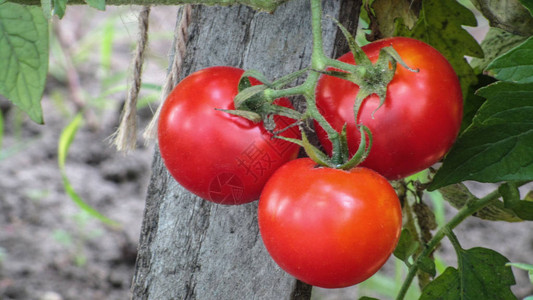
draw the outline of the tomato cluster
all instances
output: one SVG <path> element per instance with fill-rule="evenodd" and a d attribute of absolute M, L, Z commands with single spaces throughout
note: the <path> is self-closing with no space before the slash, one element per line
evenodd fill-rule
<path fill-rule="evenodd" d="M 266 248 L 276 263 L 283 269 L 297 278 L 312 285 L 329 288 L 345 287 L 364 281 L 379 270 L 392 253 L 398 241 L 402 224 L 401 204 L 395 191 L 387 180 L 399 179 L 429 167 L 442 158 L 452 145 L 459 130 L 462 114 L 462 95 L 457 76 L 445 58 L 433 48 L 421 42 L 406 38 L 392 38 L 372 43 L 362 48 L 372 62 L 376 61 L 382 47 L 392 46 L 408 66 L 418 70 L 414 72 L 398 66 L 388 87 L 384 104 L 378 109 L 380 102 L 376 94 L 365 98 L 355 120 L 353 106 L 359 87 L 353 83 L 330 75 L 323 75 L 316 88 L 316 100 L 320 111 L 333 128 L 340 132 L 346 124 L 348 147 L 353 153 L 360 143 L 359 123 L 365 125 L 373 134 L 373 144 L 369 156 L 361 165 L 349 170 L 342 170 L 321 166 L 309 158 L 296 159 L 300 146 L 274 137 L 271 131 L 279 131 L 286 138 L 299 140 L 300 134 L 290 118 L 274 116 L 275 130 L 266 130 L 261 122 L 256 123 L 223 110 L 235 110 L 234 101 L 243 70 L 230 67 L 213 67 L 204 69 L 190 75 L 177 85 L 162 107 L 158 136 L 161 155 L 170 173 L 183 187 L 204 199 L 220 204 L 242 204 L 259 199 L 258 212 L 259 229 Z M 318 125 L 317 133 L 324 150 L 331 152 L 331 144 L 325 132 Z M 281 98 L 274 101 L 276 105 L 291 107 L 288 99 Z M 341 57 L 341 61 L 354 64 L 353 54 L 349 53 Z"/>

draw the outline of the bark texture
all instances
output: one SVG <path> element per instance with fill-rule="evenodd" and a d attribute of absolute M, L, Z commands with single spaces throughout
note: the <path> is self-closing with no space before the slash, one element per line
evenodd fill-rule
<path fill-rule="evenodd" d="M 156 151 L 152 168 L 153 173 L 148 191 L 135 273 L 132 284 L 132 299 L 310 299 L 311 287 L 296 280 L 278 267 L 272 260 L 265 249 L 259 234 L 256 211 L 257 202 L 239 206 L 221 206 L 202 200 L 188 192 L 175 182 L 166 170 L 158 151 Z M 181 77 L 203 68 L 218 65 L 224 65 L 260 70 L 272 80 L 309 65 L 312 45 L 309 0 L 293 0 L 279 7 L 274 14 L 258 13 L 244 6 L 220 7 L 197 6 L 193 10 L 186 55 Z M 346 0 L 324 0 L 324 13 L 340 19 L 353 32 L 357 24 L 360 1 Z M 347 51 L 346 45 L 338 35 L 337 29 L 331 20 L 323 19 L 325 51 L 334 58 Z"/>

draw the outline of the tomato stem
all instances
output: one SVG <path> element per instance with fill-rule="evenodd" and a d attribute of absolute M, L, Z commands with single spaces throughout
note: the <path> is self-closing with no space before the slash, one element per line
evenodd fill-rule
<path fill-rule="evenodd" d="M 501 196 L 500 191 L 496 190 L 480 199 L 475 198 L 470 201 L 467 201 L 468 204 L 462 207 L 454 217 L 438 230 L 431 240 L 427 244 L 421 253 L 416 258 L 410 268 L 402 286 L 395 300 L 403 300 L 419 268 L 422 259 L 429 256 L 437 247 L 442 239 L 446 236 L 457 226 L 467 218 L 473 214 L 499 198 Z M 517 183 L 517 187 L 522 186 L 528 182 Z"/>

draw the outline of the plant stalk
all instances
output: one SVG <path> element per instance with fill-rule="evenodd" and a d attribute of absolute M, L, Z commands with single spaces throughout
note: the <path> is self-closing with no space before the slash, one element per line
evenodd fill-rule
<path fill-rule="evenodd" d="M 403 300 L 418 270 L 418 266 L 422 257 L 428 257 L 435 249 L 443 238 L 457 226 L 467 218 L 487 205 L 496 200 L 501 196 L 498 190 L 497 190 L 476 201 L 467 202 L 449 222 L 439 229 L 410 267 L 405 280 L 395 300 Z M 517 183 L 517 187 L 523 185 L 527 182 Z"/>

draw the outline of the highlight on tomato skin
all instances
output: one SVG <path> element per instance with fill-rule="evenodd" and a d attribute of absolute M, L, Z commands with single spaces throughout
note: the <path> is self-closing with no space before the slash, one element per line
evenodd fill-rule
<path fill-rule="evenodd" d="M 311 285 L 326 288 L 340 288 L 354 285 L 368 279 L 380 269 L 390 256 L 398 242 L 402 225 L 402 216 L 400 203 L 395 191 L 386 179 L 374 171 L 366 168 L 357 167 L 348 171 L 317 166 L 310 158 L 300 158 L 287 163 L 276 171 L 266 184 L 259 201 L 258 218 L 260 233 L 265 246 L 274 261 L 284 270 L 298 279 Z"/>
<path fill-rule="evenodd" d="M 232 67 L 218 66 L 200 70 L 184 78 L 172 91 L 163 105 L 158 125 L 158 139 L 160 151 L 165 165 L 174 179 L 189 191 L 204 199 L 217 203 L 231 205 L 248 203 L 258 199 L 263 186 L 274 171 L 286 162 L 296 158 L 300 146 L 278 139 L 272 138 L 272 134 L 263 128 L 262 123 L 255 124 L 243 118 L 216 109 L 234 109 L 233 99 L 238 94 L 238 82 L 244 70 Z M 290 118 L 275 116 L 276 130 L 284 129 L 293 122 Z M 280 135 L 291 138 L 300 138 L 297 126 L 285 131 Z M 277 99 L 276 105 L 290 106 L 289 99 Z"/>
<path fill-rule="evenodd" d="M 437 162 L 449 151 L 459 133 L 463 111 L 463 99 L 459 80 L 452 67 L 443 55 L 429 45 L 414 39 L 402 37 L 394 37 L 377 41 L 362 47 L 372 62 L 376 61 L 382 48 L 392 46 L 410 68 L 419 70 L 413 73 L 398 63 L 394 79 L 389 83 L 384 105 L 378 109 L 380 99 L 374 94 L 365 99 L 357 117 L 357 124 L 365 124 L 373 134 L 373 144 L 369 155 L 361 165 L 374 170 L 391 180 L 401 179 L 430 167 Z M 317 105 L 328 122 L 338 131 L 346 124 L 350 151 L 352 155 L 358 147 L 360 138 L 353 112 L 354 101 L 359 90 L 358 86 L 348 81 L 324 74 L 319 81 L 317 88 Z M 321 143 L 327 152 L 331 153 L 331 144 L 325 132 L 320 126 L 316 126 L 317 134 Z M 343 62 L 354 64 L 354 57 L 350 52 L 338 58 Z"/>

